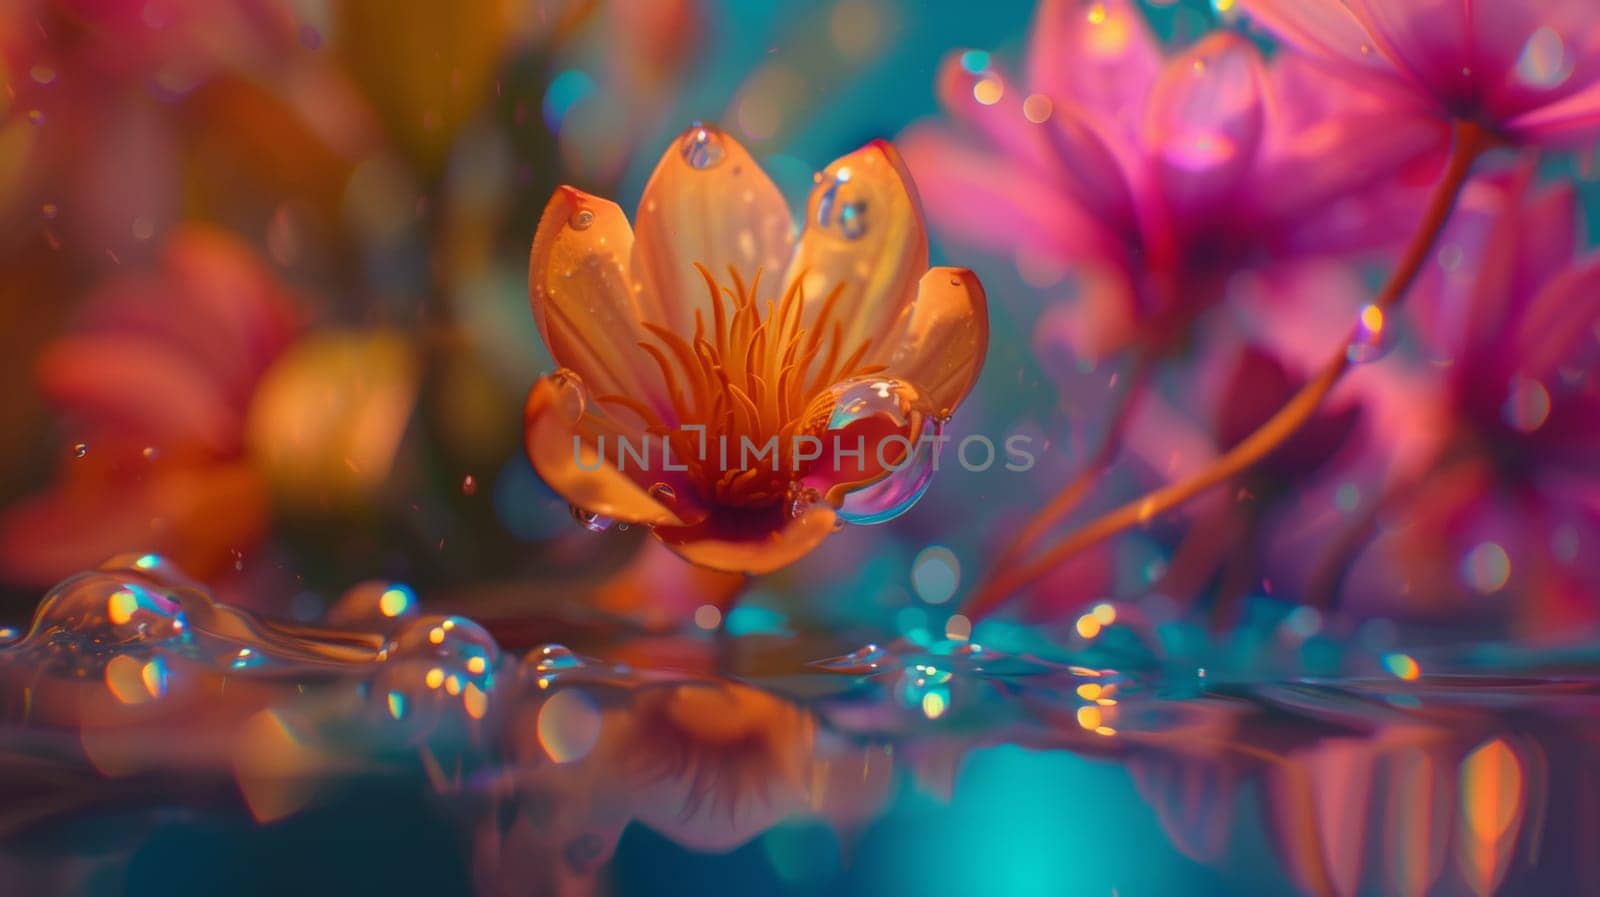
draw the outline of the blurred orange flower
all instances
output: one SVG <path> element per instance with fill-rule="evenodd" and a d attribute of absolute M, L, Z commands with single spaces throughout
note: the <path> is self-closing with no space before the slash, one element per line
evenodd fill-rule
<path fill-rule="evenodd" d="M 111 278 L 91 296 L 79 327 L 44 350 L 37 365 L 40 391 L 66 415 L 69 443 L 56 484 L 0 513 L 0 575 L 15 581 L 43 585 L 118 553 L 159 552 L 202 578 L 213 577 L 265 538 L 272 501 L 304 510 L 346 504 L 370 494 L 387 477 L 413 404 L 418 374 L 409 345 L 397 334 L 381 332 L 302 334 L 301 303 L 249 247 L 219 230 L 193 224 L 175 230 L 155 271 Z"/>
<path fill-rule="evenodd" d="M 535 320 L 560 370 L 534 385 L 525 408 L 525 444 L 536 471 L 591 522 L 601 518 L 650 525 L 657 537 L 691 562 L 721 570 L 762 573 L 787 565 L 811 551 L 842 522 L 877 523 L 897 515 L 921 497 L 932 471 L 922 451 L 975 382 L 988 346 L 985 295 L 975 275 L 963 269 L 929 268 L 925 224 L 911 180 L 893 146 L 880 140 L 839 159 L 817 177 L 798 242 L 786 200 L 739 143 L 712 127 L 695 125 L 664 155 L 644 191 L 633 228 L 616 204 L 567 186 L 555 192 L 541 219 L 531 252 L 530 291 Z"/>
<path fill-rule="evenodd" d="M 36 366 L 40 390 L 69 417 L 71 447 L 61 462 L 59 482 L 0 515 L 0 572 L 14 581 L 44 584 L 124 551 L 159 551 L 202 578 L 218 572 L 238 548 L 254 544 L 264 534 L 269 501 L 264 484 L 245 457 L 244 426 L 248 402 L 261 376 L 297 332 L 297 303 L 247 247 L 221 232 L 201 227 L 175 230 L 155 271 L 109 279 L 89 300 L 79 327 L 44 350 Z"/>

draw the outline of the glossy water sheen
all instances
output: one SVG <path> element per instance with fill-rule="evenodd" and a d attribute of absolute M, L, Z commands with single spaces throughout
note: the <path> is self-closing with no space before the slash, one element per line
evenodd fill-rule
<path fill-rule="evenodd" d="M 711 893 L 1544 895 L 1590 893 L 1600 874 L 1594 843 L 1600 788 L 1589 747 L 1600 734 L 1600 649 L 1523 654 L 1507 647 L 1440 655 L 1317 641 L 1335 623 L 1289 608 L 1254 609 L 1231 637 L 1219 642 L 1160 602 L 1100 603 L 1055 632 L 983 622 L 969 639 L 867 643 L 854 650 L 762 637 L 738 648 L 735 678 L 678 673 L 717 653 L 704 633 L 661 641 L 550 620 L 538 626 L 545 643 L 502 646 L 490 629 L 463 617 L 428 612 L 404 583 L 363 582 L 329 607 L 324 626 L 268 621 L 227 606 L 157 556 L 128 556 L 68 580 L 46 596 L 25 636 L 0 645 L 7 881 L 32 893 L 167 894 L 238 893 Z"/>

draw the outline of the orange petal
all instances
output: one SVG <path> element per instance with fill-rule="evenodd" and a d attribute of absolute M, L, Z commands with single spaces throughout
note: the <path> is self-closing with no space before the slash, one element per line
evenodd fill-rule
<path fill-rule="evenodd" d="M 577 372 L 595 395 L 619 394 L 645 400 L 665 394 L 639 343 L 646 339 L 627 266 L 635 241 L 623 212 L 614 203 L 565 185 L 555 191 L 540 220 L 530 255 L 529 289 L 534 317 L 556 363 Z"/>
<path fill-rule="evenodd" d="M 642 287 L 640 302 L 645 318 L 683 335 L 693 331 L 695 309 L 703 308 L 709 323 L 711 306 L 707 288 L 695 265 L 703 265 L 720 281 L 727 279 L 730 265 L 746 283 L 761 271 L 773 297 L 783 286 L 776 281 L 790 258 L 793 241 L 793 224 L 787 203 L 779 190 L 737 141 L 710 125 L 696 125 L 687 130 L 662 157 L 645 188 L 635 220 L 636 239 L 632 272 Z"/>
<path fill-rule="evenodd" d="M 654 498 L 644 488 L 617 469 L 607 458 L 615 458 L 614 436 L 608 438 L 605 457 L 597 450 L 594 435 L 600 414 L 586 407 L 582 386 L 569 380 L 572 374 L 559 374 L 539 379 L 530 392 L 524 410 L 525 449 L 534 468 L 547 485 L 571 503 L 591 513 L 630 523 L 682 526 L 684 521 Z M 625 437 L 636 440 L 642 438 L 638 433 L 625 431 Z"/>
<path fill-rule="evenodd" d="M 690 527 L 658 527 L 654 531 L 655 536 L 689 562 L 713 569 L 755 575 L 771 572 L 793 563 L 813 550 L 835 530 L 836 514 L 823 505 L 815 505 L 798 517 L 791 517 L 786 503 L 756 512 L 743 513 L 725 511 Z M 728 523 L 731 515 L 741 518 L 733 526 Z"/>
<path fill-rule="evenodd" d="M 923 213 L 909 173 L 894 146 L 880 139 L 835 161 L 823 172 L 808 201 L 804 230 L 788 278 L 802 277 L 807 305 L 804 326 L 813 327 L 822 307 L 836 289 L 840 292 L 831 321 L 841 323 L 844 347 L 853 347 L 870 338 L 878 346 L 914 294 L 916 282 L 928 269 L 928 243 Z"/>
<path fill-rule="evenodd" d="M 962 268 L 940 267 L 927 271 L 918 284 L 916 298 L 902 318 L 893 337 L 881 348 L 879 358 L 891 375 L 915 385 L 930 402 L 941 417 L 952 413 L 976 382 L 988 349 L 989 326 L 986 295 L 975 273 Z"/>

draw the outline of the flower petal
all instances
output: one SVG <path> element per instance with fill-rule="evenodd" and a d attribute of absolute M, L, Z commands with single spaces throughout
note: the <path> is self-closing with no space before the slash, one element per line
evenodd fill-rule
<path fill-rule="evenodd" d="M 1211 217 L 1208 206 L 1233 193 L 1254 162 L 1263 132 L 1262 69 L 1259 52 L 1248 41 L 1229 33 L 1215 33 L 1167 65 L 1150 99 L 1145 142 L 1155 152 L 1170 212 L 1187 221 L 1203 221 Z"/>
<path fill-rule="evenodd" d="M 1380 47 L 1399 70 L 1409 74 L 1439 101 L 1476 100 L 1480 92 L 1475 85 L 1486 83 L 1488 74 L 1474 71 L 1468 25 L 1468 0 L 1348 0 L 1348 8 L 1362 25 L 1376 47 Z"/>
<path fill-rule="evenodd" d="M 748 283 L 760 270 L 773 292 L 783 289 L 776 279 L 790 258 L 793 242 L 793 221 L 783 195 L 739 142 L 714 127 L 698 124 L 688 129 L 663 155 L 644 190 L 635 220 L 635 242 L 632 265 L 633 275 L 641 287 L 640 306 L 646 320 L 681 334 L 693 333 L 695 309 L 702 309 L 709 322 L 711 306 L 707 288 L 695 265 L 702 265 L 721 281 L 731 267 Z"/>
<path fill-rule="evenodd" d="M 938 267 L 929 270 L 919 282 L 916 298 L 906 310 L 893 335 L 880 349 L 879 362 L 885 365 L 888 374 L 915 385 L 941 417 L 951 414 L 976 382 L 987 352 L 989 333 L 988 311 L 984 289 L 974 273 L 962 268 Z"/>
<path fill-rule="evenodd" d="M 836 516 L 832 509 L 820 504 L 814 505 L 798 517 L 791 516 L 787 502 L 746 512 L 725 509 L 694 526 L 682 527 L 657 526 L 653 531 L 656 537 L 685 559 L 708 568 L 754 575 L 767 573 L 791 564 L 810 552 L 835 531 Z"/>
<path fill-rule="evenodd" d="M 529 290 L 534 317 L 553 357 L 560 366 L 574 370 L 596 395 L 618 394 L 664 406 L 665 388 L 638 344 L 646 339 L 627 266 L 635 240 L 622 211 L 614 203 L 565 185 L 554 192 L 541 217 L 530 255 Z"/>
<path fill-rule="evenodd" d="M 838 326 L 843 347 L 854 347 L 869 339 L 877 346 L 914 294 L 916 282 L 928 269 L 928 244 L 924 220 L 913 182 L 898 152 L 886 141 L 878 140 L 833 162 L 822 174 L 808 201 L 805 225 L 787 281 L 802 277 L 806 303 L 803 326 L 814 327 L 821 311 L 829 304 L 844 314 L 833 316 L 827 326 Z"/>
<path fill-rule="evenodd" d="M 1029 87 L 1042 92 L 1058 103 L 1070 101 L 1120 125 L 1124 136 L 1137 134 L 1140 110 L 1162 66 L 1161 48 L 1141 14 L 1129 0 L 1045 0 L 1039 7 L 1032 28 L 1027 63 Z"/>
<path fill-rule="evenodd" d="M 1360 73 L 1392 73 L 1393 62 L 1376 47 L 1360 21 L 1338 0 L 1241 0 L 1241 7 L 1251 18 L 1286 42 L 1323 62 L 1352 69 Z"/>
<path fill-rule="evenodd" d="M 614 442 L 618 436 L 639 440 L 640 435 L 625 428 L 608 427 L 597 410 L 586 407 L 581 385 L 570 382 L 570 373 L 541 378 L 530 391 L 524 410 L 525 449 L 534 468 L 547 485 L 568 501 L 587 512 L 629 523 L 682 526 L 684 521 L 613 464 L 610 459 L 622 457 Z M 614 454 L 606 457 L 596 436 L 609 434 Z M 688 490 L 674 489 L 679 496 Z"/>
<path fill-rule="evenodd" d="M 1096 248 L 1106 245 L 1101 224 L 1083 214 L 1073 200 L 1049 184 L 1041 184 L 1027 172 L 1008 165 L 1004 156 L 970 147 L 938 125 L 916 125 L 898 138 L 908 164 L 918 179 L 920 197 L 940 233 L 988 251 L 1013 253 L 1053 261 L 1097 254 Z"/>
<path fill-rule="evenodd" d="M 37 367 L 41 390 L 59 405 L 95 423 L 165 447 L 194 449 L 216 456 L 229 455 L 240 448 L 243 420 L 242 410 L 231 405 L 198 357 L 181 354 L 180 346 L 139 337 L 106 333 L 73 335 L 62 339 L 41 354 Z"/>
<path fill-rule="evenodd" d="M 1600 259 L 1593 259 L 1586 263 L 1561 272 L 1540 290 L 1520 318 L 1514 337 L 1514 357 L 1518 359 L 1520 373 L 1538 379 L 1549 376 L 1566 363 L 1580 346 L 1592 343 L 1596 324 L 1600 322 Z"/>
<path fill-rule="evenodd" d="M 1600 130 L 1600 81 L 1560 101 L 1543 106 L 1514 119 L 1507 125 L 1510 131 L 1526 140 L 1559 148 L 1578 149 L 1593 143 Z"/>

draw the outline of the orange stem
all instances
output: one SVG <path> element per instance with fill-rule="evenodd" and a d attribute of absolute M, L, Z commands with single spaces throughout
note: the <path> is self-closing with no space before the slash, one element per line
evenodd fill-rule
<path fill-rule="evenodd" d="M 1075 554 L 1180 505 L 1251 467 L 1281 446 L 1312 418 L 1350 364 L 1346 347 L 1342 347 L 1329 363 L 1268 421 L 1201 472 L 1187 480 L 1168 485 L 1102 515 L 1070 533 L 1034 561 L 1023 566 L 999 570 L 966 603 L 962 611 L 974 621 L 994 611 L 1007 597 L 1031 584 Z M 1453 146 L 1444 174 L 1431 195 L 1424 218 L 1388 280 L 1372 304 L 1384 311 L 1400 301 L 1417 277 L 1447 221 L 1477 159 L 1492 145 L 1491 135 L 1473 122 L 1459 121 L 1455 124 Z"/>

